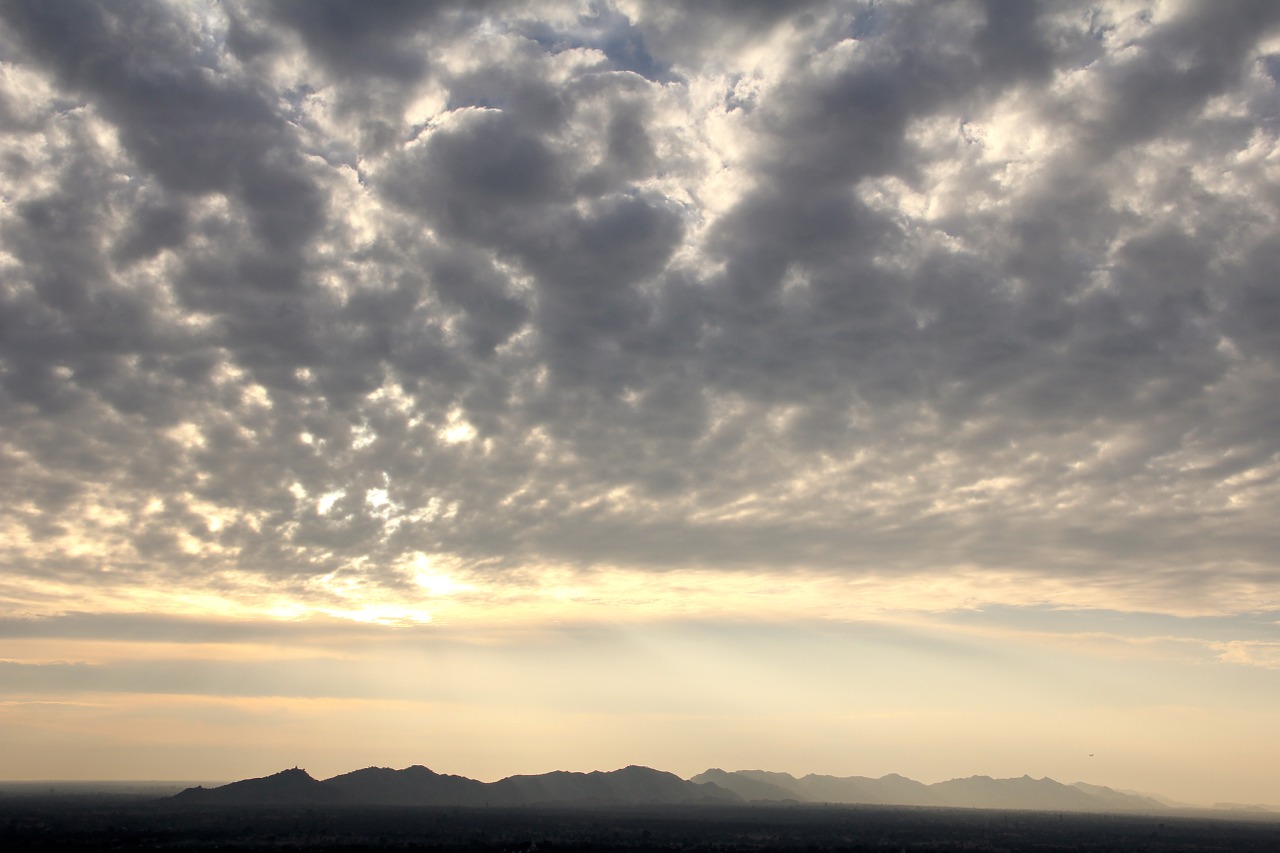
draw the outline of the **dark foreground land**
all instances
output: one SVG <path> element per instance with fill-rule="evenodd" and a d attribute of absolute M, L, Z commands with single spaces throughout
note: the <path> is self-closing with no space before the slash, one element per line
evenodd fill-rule
<path fill-rule="evenodd" d="M 115 798 L 4 798 L 0 798 L 0 847 L 1 851 L 262 850 L 322 851 L 403 850 L 490 852 L 539 850 L 551 853 L 586 851 L 918 851 L 1111 851 L 1273 853 L 1280 850 L 1280 823 L 1206 817 L 1097 815 L 901 807 L 737 806 L 568 809 L 338 808 L 180 808 L 171 804 Z"/>

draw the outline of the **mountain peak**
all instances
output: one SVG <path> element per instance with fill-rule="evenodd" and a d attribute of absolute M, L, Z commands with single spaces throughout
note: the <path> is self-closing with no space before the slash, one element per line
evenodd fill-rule
<path fill-rule="evenodd" d="M 314 778 L 304 769 L 295 766 L 261 778 L 266 779 L 289 780 L 296 780 L 305 779 L 314 781 Z"/>
<path fill-rule="evenodd" d="M 224 805 L 309 805 L 332 804 L 342 799 L 341 795 L 313 778 L 303 769 L 294 767 L 263 777 L 248 779 L 211 789 L 199 787 L 188 789 L 175 796 L 185 801 Z"/>

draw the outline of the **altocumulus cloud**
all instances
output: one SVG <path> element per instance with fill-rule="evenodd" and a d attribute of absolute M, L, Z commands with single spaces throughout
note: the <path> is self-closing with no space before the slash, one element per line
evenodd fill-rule
<path fill-rule="evenodd" d="M 412 618 L 436 598 L 517 601 L 547 585 L 607 599 L 611 575 L 634 577 L 630 594 L 661 601 L 664 578 L 691 572 L 885 582 L 962 576 L 964 600 L 1206 612 L 1276 609 L 1280 459 L 1280 160 L 1280 5 L 1273 2 L 613 3 L 66 2 L 0 4 L 0 457 L 3 594 L 9 614 L 58 613 L 69 594 L 123 611 L 169 596 L 173 608 L 276 595 L 272 607 Z"/>

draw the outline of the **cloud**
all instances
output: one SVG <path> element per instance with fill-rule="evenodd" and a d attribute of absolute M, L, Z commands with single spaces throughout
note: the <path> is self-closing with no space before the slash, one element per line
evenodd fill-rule
<path fill-rule="evenodd" d="M 1217 644 L 1214 647 L 1219 653 L 1222 660 L 1230 663 L 1272 669 L 1280 669 L 1280 644 L 1270 642 L 1233 640 Z"/>
<path fill-rule="evenodd" d="M 593 4 L 569 11 L 542 4 L 240 4 L 193 7 L 157 2 L 126 6 L 4 4 L 0 106 L 5 194 L 0 216 L 0 470 L 10 487 L 0 513 L 10 610 L 68 610 L 50 590 L 74 586 L 91 598 L 154 586 L 233 597 L 260 583 L 325 607 L 420 606 L 413 566 L 423 554 L 495 597 L 567 569 L 606 592 L 611 576 L 736 572 L 902 579 L 988 572 L 990 601 L 1024 604 L 1031 589 L 1062 605 L 1152 608 L 1276 603 L 1274 508 L 1280 467 L 1275 269 L 1276 14 L 1271 5 L 1081 4 Z"/>

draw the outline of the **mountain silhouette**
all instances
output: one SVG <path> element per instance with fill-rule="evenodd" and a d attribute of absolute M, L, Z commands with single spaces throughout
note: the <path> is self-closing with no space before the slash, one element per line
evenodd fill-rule
<path fill-rule="evenodd" d="M 489 786 L 482 782 L 459 776 L 438 774 L 421 765 L 416 765 L 400 770 L 387 768 L 371 767 L 336 776 L 319 783 L 341 794 L 345 802 L 388 805 L 436 805 L 483 806 L 491 798 L 487 793 Z"/>
<path fill-rule="evenodd" d="M 174 796 L 174 800 L 186 803 L 203 805 L 270 806 L 310 806 L 339 804 L 345 800 L 342 792 L 313 778 L 304 770 L 293 768 L 265 777 L 248 779 L 209 789 L 199 786 L 187 789 Z"/>
<path fill-rule="evenodd" d="M 932 805 L 933 801 L 927 785 L 897 774 L 890 774 L 878 779 L 866 777 L 839 777 L 811 774 L 799 779 L 798 783 L 811 801 L 826 802 L 852 802 L 881 805 Z"/>
<path fill-rule="evenodd" d="M 635 765 L 608 772 L 558 772 L 513 776 L 489 783 L 454 775 L 441 775 L 419 764 L 400 770 L 372 766 L 318 781 L 299 768 L 214 788 L 192 787 L 173 797 L 177 802 L 194 805 L 275 806 L 326 806 L 349 805 L 474 807 L 686 805 L 778 802 L 921 806 L 1089 812 L 1161 812 L 1168 808 L 1153 798 L 1082 783 L 1066 785 L 1048 778 L 995 779 L 981 775 L 927 785 L 896 774 L 876 778 L 809 775 L 797 779 L 789 774 L 756 770 L 728 772 L 714 767 L 686 781 L 671 773 Z"/>
<path fill-rule="evenodd" d="M 790 799 L 800 802 L 850 804 L 928 806 L 1059 811 L 1092 811 L 1160 812 L 1168 807 L 1151 797 L 1120 792 L 1107 787 L 1080 783 L 1066 785 L 1048 778 L 1036 779 L 1026 776 L 1014 779 L 995 779 L 985 776 L 975 776 L 927 785 L 896 774 L 879 778 L 808 775 L 798 779 L 786 773 L 755 771 L 727 772 L 714 768 L 691 778 L 695 782 L 712 782 L 736 793 L 747 801 L 773 801 Z"/>
<path fill-rule="evenodd" d="M 773 774 L 762 771 L 741 771 L 730 773 L 718 768 L 714 768 L 692 777 L 691 782 L 706 784 L 714 784 L 735 794 L 744 801 L 777 802 L 800 801 L 796 791 L 784 784 L 776 784 L 767 778 L 772 775 L 785 776 L 787 774 Z"/>
<path fill-rule="evenodd" d="M 995 779 L 985 776 L 977 776 L 940 782 L 927 788 L 937 796 L 940 805 L 986 808 L 1015 808 L 1019 809 L 1084 811 L 1098 805 L 1098 797 L 1079 789 L 1067 786 L 1047 778 L 1037 780 L 1025 775 L 1016 779 Z"/>
<path fill-rule="evenodd" d="M 636 766 L 608 772 L 595 771 L 588 773 L 558 771 L 539 775 L 511 776 L 490 784 L 458 776 L 438 774 L 423 766 L 417 765 L 401 770 L 369 767 L 319 781 L 297 768 L 259 779 L 250 779 L 215 788 L 192 787 L 175 796 L 179 802 L 196 805 L 342 805 L 451 806 L 614 805 L 737 803 L 743 799 L 733 792 L 713 784 L 701 784 L 684 780 L 672 773 Z"/>
<path fill-rule="evenodd" d="M 1131 791 L 1120 791 L 1103 786 L 1093 785 L 1082 782 L 1075 782 L 1070 785 L 1093 796 L 1114 804 L 1115 808 L 1119 810 L 1140 809 L 1144 810 L 1157 811 L 1167 808 L 1193 808 L 1187 804 L 1182 804 L 1153 795 L 1147 795 Z"/>
<path fill-rule="evenodd" d="M 670 804 L 712 802 L 738 802 L 742 798 L 715 785 L 704 785 L 684 780 L 674 774 L 645 767 L 630 766 L 613 772 L 578 773 L 559 771 L 540 775 L 508 777 L 492 784 L 501 801 L 524 804 L 577 803 L 586 804 Z"/>

